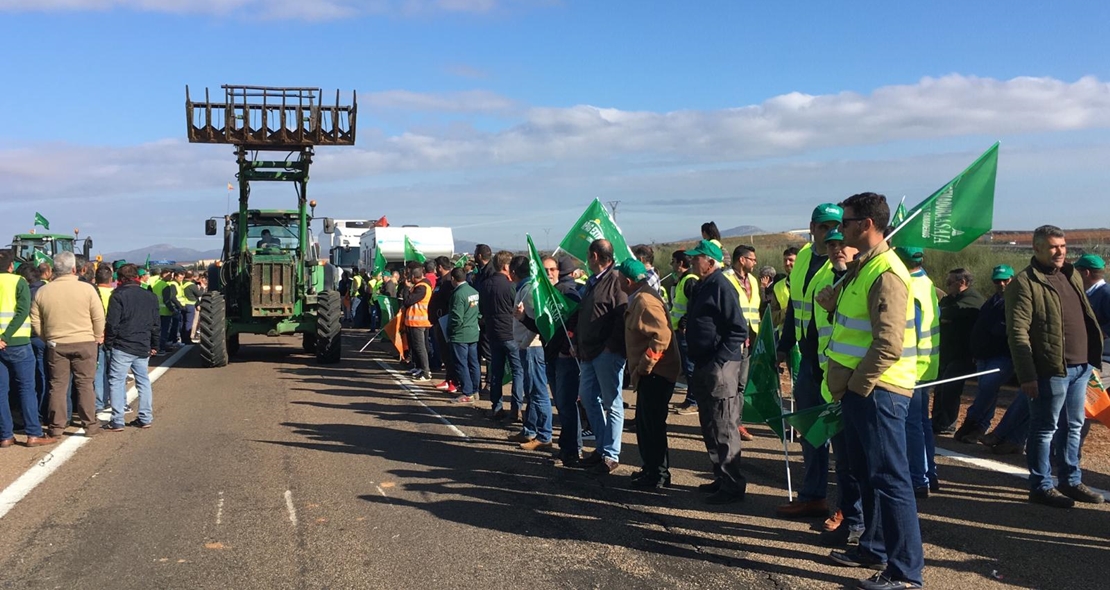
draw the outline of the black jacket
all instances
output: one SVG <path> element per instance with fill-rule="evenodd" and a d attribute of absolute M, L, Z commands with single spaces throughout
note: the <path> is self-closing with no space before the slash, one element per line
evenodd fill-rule
<path fill-rule="evenodd" d="M 973 288 L 969 288 L 961 293 L 947 295 L 939 301 L 940 315 L 940 365 L 944 367 L 952 363 L 970 363 L 974 355 L 971 346 L 972 331 L 981 309 L 986 299 Z"/>
<path fill-rule="evenodd" d="M 698 367 L 714 361 L 721 365 L 725 362 L 742 360 L 743 347 L 748 338 L 747 323 L 740 308 L 736 290 L 721 271 L 717 271 L 698 282 L 688 306 L 686 326 L 686 338 L 689 358 Z"/>
<path fill-rule="evenodd" d="M 606 351 L 625 357 L 626 352 L 624 337 L 624 317 L 629 297 L 621 290 L 617 267 L 613 265 L 598 277 L 591 278 L 578 311 L 573 335 L 580 360 L 591 361 Z"/>
<path fill-rule="evenodd" d="M 106 320 L 104 344 L 107 348 L 142 357 L 149 357 L 151 350 L 157 349 L 159 343 L 160 327 L 159 306 L 157 296 L 137 284 L 133 283 L 117 287 L 113 292 L 109 302 Z"/>
<path fill-rule="evenodd" d="M 512 329 L 514 320 L 515 300 L 516 289 L 509 279 L 503 274 L 497 273 L 484 276 L 479 284 L 479 308 L 484 325 L 484 330 L 494 342 L 500 342 L 513 340 L 513 334 Z"/>
<path fill-rule="evenodd" d="M 971 333 L 971 342 L 972 350 L 976 359 L 984 360 L 997 357 L 1011 357 L 1006 327 L 1004 298 L 1002 294 L 995 294 L 984 303 L 980 310 Z"/>

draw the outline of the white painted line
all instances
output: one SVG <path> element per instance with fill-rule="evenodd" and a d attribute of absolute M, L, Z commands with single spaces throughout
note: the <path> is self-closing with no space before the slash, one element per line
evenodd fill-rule
<path fill-rule="evenodd" d="M 293 504 L 292 497 L 292 493 L 289 489 L 284 492 L 284 497 L 289 518 L 293 526 L 298 525 L 298 520 L 296 510 Z"/>
<path fill-rule="evenodd" d="M 167 361 L 149 373 L 151 385 L 184 355 L 193 345 L 188 345 L 181 348 L 167 359 Z M 132 386 L 127 390 L 126 397 L 126 403 L 130 404 L 136 400 L 138 394 L 136 386 Z M 97 414 L 97 418 L 101 420 L 111 420 L 111 410 L 106 410 Z"/>
<path fill-rule="evenodd" d="M 222 522 L 222 512 L 224 503 L 223 492 L 219 490 L 218 495 L 217 509 L 216 520 L 216 525 L 220 525 Z"/>
<path fill-rule="evenodd" d="M 980 468 L 1019 477 L 1024 479 L 1028 479 L 1029 473 L 1028 469 L 1018 467 L 1002 462 L 990 459 L 970 456 L 957 452 L 942 448 L 938 446 L 935 449 L 936 454 L 956 460 Z M 1104 490 L 1091 487 L 1092 491 L 1107 497 L 1110 493 Z"/>
<path fill-rule="evenodd" d="M 391 375 L 406 392 L 425 409 L 448 427 L 451 432 L 465 440 L 469 440 L 468 436 L 444 417 L 426 404 L 421 400 L 419 390 L 415 389 L 404 382 L 402 374 L 391 368 L 380 360 L 374 361 L 384 370 Z"/>
<path fill-rule="evenodd" d="M 4 517 L 12 508 L 76 453 L 76 451 L 91 440 L 84 435 L 84 429 L 80 429 L 75 434 L 56 444 L 48 454 L 39 462 L 32 466 L 22 475 L 0 493 L 0 518 Z M 152 385 L 188 352 L 191 346 L 185 346 L 170 357 L 160 366 L 151 371 L 150 378 Z M 132 402 L 137 396 L 137 390 L 133 387 L 127 391 L 127 399 Z"/>

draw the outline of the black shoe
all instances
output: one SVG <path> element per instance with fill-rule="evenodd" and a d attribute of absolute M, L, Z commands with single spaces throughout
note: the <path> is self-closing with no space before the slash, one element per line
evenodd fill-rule
<path fill-rule="evenodd" d="M 1055 488 L 1047 490 L 1035 490 L 1030 492 L 1029 497 L 1030 502 L 1058 508 L 1072 508 L 1075 502 L 1073 499 L 1063 494 Z"/>
<path fill-rule="evenodd" d="M 663 487 L 671 487 L 671 480 L 670 476 L 661 477 L 657 475 L 645 474 L 631 479 L 630 486 L 639 489 L 655 489 Z"/>
<path fill-rule="evenodd" d="M 914 495 L 916 499 L 921 500 L 925 500 L 929 498 L 930 488 L 926 486 L 921 487 L 914 487 Z"/>
<path fill-rule="evenodd" d="M 843 566 L 872 569 L 878 571 L 884 571 L 886 568 L 886 563 L 872 556 L 866 555 L 862 553 L 857 549 L 852 549 L 847 551 L 832 551 L 829 555 L 830 559 L 835 563 Z"/>
<path fill-rule="evenodd" d="M 723 505 L 743 501 L 745 498 L 745 491 L 732 491 L 721 488 L 708 496 L 704 500 L 706 504 L 715 505 Z"/>
<path fill-rule="evenodd" d="M 934 431 L 934 435 L 948 435 L 955 434 L 956 430 L 955 426 L 948 426 L 938 427 L 934 426 L 933 433 Z"/>
<path fill-rule="evenodd" d="M 941 491 L 941 487 L 939 483 L 939 480 L 935 479 L 931 479 L 928 488 L 930 493 L 938 493 Z"/>
<path fill-rule="evenodd" d="M 1105 502 L 1105 498 L 1100 494 L 1094 491 L 1084 484 L 1081 483 L 1075 486 L 1060 485 L 1057 489 L 1063 495 L 1077 502 L 1097 504 L 1101 504 Z"/>
<path fill-rule="evenodd" d="M 504 419 L 508 414 L 505 409 L 500 409 L 496 411 L 491 411 L 489 418 L 494 421 L 500 421 Z"/>
<path fill-rule="evenodd" d="M 856 588 L 860 590 L 910 590 L 921 589 L 922 586 L 912 582 L 891 579 L 881 572 L 871 578 L 857 581 Z"/>
<path fill-rule="evenodd" d="M 965 422 L 953 433 L 953 437 L 956 441 L 966 443 L 976 443 L 980 436 L 984 435 L 985 431 L 976 425 Z"/>
<path fill-rule="evenodd" d="M 583 468 L 588 468 L 603 463 L 603 458 L 598 452 L 594 452 L 579 461 L 577 466 Z"/>
<path fill-rule="evenodd" d="M 864 530 L 850 530 L 848 526 L 843 523 L 832 531 L 822 531 L 820 534 L 820 543 L 825 546 L 831 547 L 854 546 L 858 546 Z"/>
<path fill-rule="evenodd" d="M 137 418 L 125 424 L 128 426 L 134 427 L 142 429 L 147 429 L 151 428 L 151 423 L 143 423 Z"/>
<path fill-rule="evenodd" d="M 708 483 L 702 484 L 697 487 L 697 490 L 701 492 L 714 493 L 718 492 L 721 488 L 721 484 L 720 480 L 715 480 Z"/>

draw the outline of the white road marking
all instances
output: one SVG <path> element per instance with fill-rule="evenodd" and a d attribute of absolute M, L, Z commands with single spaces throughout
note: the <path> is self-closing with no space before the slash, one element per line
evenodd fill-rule
<path fill-rule="evenodd" d="M 221 490 L 218 494 L 217 508 L 216 521 L 216 525 L 222 525 L 222 513 L 224 502 L 223 493 Z"/>
<path fill-rule="evenodd" d="M 4 517 L 17 503 L 26 497 L 29 493 L 75 454 L 77 450 L 90 441 L 84 435 L 84 429 L 79 429 L 75 435 L 66 436 L 64 440 L 53 446 L 52 450 L 0 493 L 0 518 Z M 187 353 L 191 346 L 184 346 L 157 368 L 150 372 L 150 380 L 152 385 Z M 129 404 L 137 398 L 137 388 L 131 387 L 127 392 L 127 399 Z M 100 436 L 111 436 L 107 432 Z"/>
<path fill-rule="evenodd" d="M 404 382 L 402 374 L 392 369 L 380 360 L 374 360 L 380 367 L 392 376 L 399 385 L 416 401 L 425 409 L 448 427 L 451 432 L 465 440 L 469 440 L 468 436 L 444 417 L 426 404 L 421 400 L 419 391 Z"/>
<path fill-rule="evenodd" d="M 947 457 L 977 467 L 1026 479 L 1030 476 L 1028 469 L 1018 467 L 1002 462 L 990 459 L 970 456 L 957 452 L 942 448 L 938 446 L 935 450 L 936 454 Z M 1110 492 L 1092 487 L 1092 491 L 1100 494 L 1105 497 L 1110 496 Z"/>
<path fill-rule="evenodd" d="M 298 522 L 297 514 L 292 499 L 292 493 L 289 489 L 284 492 L 284 497 L 289 518 L 293 526 L 297 526 Z"/>

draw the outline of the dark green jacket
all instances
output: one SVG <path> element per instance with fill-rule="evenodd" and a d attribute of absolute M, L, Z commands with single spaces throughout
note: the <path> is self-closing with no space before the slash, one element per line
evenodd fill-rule
<path fill-rule="evenodd" d="M 479 295 L 477 291 L 467 283 L 463 283 L 454 289 L 450 299 L 447 332 L 447 341 L 454 343 L 474 343 L 479 341 L 479 309 L 478 305 Z"/>
<path fill-rule="evenodd" d="M 1020 383 L 1034 382 L 1041 378 L 1066 375 L 1062 314 L 1059 297 L 1048 281 L 1044 273 L 1032 263 L 1017 275 L 1004 292 L 1006 322 L 1009 345 L 1018 379 Z M 1103 340 L 1098 322 L 1086 297 L 1081 278 L 1070 263 L 1066 263 L 1058 272 L 1063 272 L 1078 293 L 1082 304 L 1087 327 L 1088 361 L 1092 366 L 1099 367 L 1101 362 Z"/>

